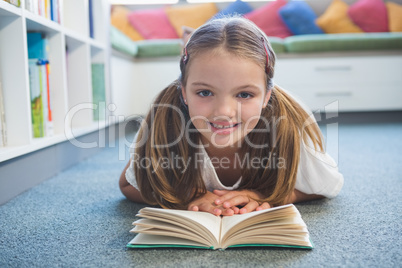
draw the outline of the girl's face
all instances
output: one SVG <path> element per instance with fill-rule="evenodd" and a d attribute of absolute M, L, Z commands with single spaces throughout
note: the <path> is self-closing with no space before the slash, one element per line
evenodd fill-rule
<path fill-rule="evenodd" d="M 188 74 L 186 86 L 182 88 L 182 94 L 188 106 L 190 116 L 193 123 L 196 128 L 201 134 L 203 144 L 207 147 L 219 148 L 238 145 L 240 147 L 246 135 L 253 130 L 259 120 L 263 108 L 267 105 L 270 95 L 267 91 L 264 70 L 254 62 L 250 60 L 237 57 L 225 51 L 220 50 L 200 54 L 193 58 L 187 70 Z"/>

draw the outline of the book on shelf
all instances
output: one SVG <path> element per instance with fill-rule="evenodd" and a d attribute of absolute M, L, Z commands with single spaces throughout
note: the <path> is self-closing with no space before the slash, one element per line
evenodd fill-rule
<path fill-rule="evenodd" d="M 30 94 L 33 137 L 37 138 L 42 137 L 54 135 L 53 126 L 51 101 L 50 86 L 50 69 L 47 57 L 48 46 L 47 39 L 43 37 L 41 33 L 32 32 L 34 33 L 27 33 L 28 45 L 29 67 Z"/>
<path fill-rule="evenodd" d="M 92 0 L 88 0 L 89 20 L 89 33 L 91 38 L 94 38 L 94 32 L 93 15 L 93 4 Z"/>
<path fill-rule="evenodd" d="M 238 247 L 279 247 L 309 249 L 313 248 L 306 225 L 297 209 L 293 204 L 289 204 L 264 210 L 230 216 L 225 216 L 221 217 L 205 212 L 197 212 L 191 211 L 155 208 L 147 207 L 140 210 L 137 216 L 142 218 L 132 223 L 135 227 L 129 232 L 138 233 L 128 244 L 127 247 L 132 248 L 182 247 L 187 248 L 218 249 L 222 249 Z"/>
<path fill-rule="evenodd" d="M 25 8 L 32 13 L 37 15 L 42 16 L 58 23 L 60 23 L 60 8 L 59 1 L 61 0 L 25 0 Z"/>
<path fill-rule="evenodd" d="M 20 7 L 21 3 L 21 1 L 19 0 L 3 0 L 15 6 Z"/>
<path fill-rule="evenodd" d="M 93 117 L 95 121 L 104 120 L 105 120 L 106 107 L 105 88 L 104 64 L 100 63 L 92 63 L 91 67 L 92 75 L 92 88 L 93 102 L 96 106 L 96 107 L 93 111 Z"/>

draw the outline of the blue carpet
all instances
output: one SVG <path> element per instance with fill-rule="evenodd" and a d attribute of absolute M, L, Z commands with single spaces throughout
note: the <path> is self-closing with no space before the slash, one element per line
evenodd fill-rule
<path fill-rule="evenodd" d="M 124 247 L 133 236 L 129 232 L 136 213 L 143 206 L 126 200 L 121 194 L 118 188 L 118 178 L 128 159 L 127 148 L 122 154 L 124 159 L 119 159 L 119 147 L 109 148 L 31 189 L 0 207 L 0 267 L 137 267 L 332 267 L 400 267 L 402 263 L 401 193 L 402 189 L 402 123 L 381 123 L 339 124 L 339 132 L 323 129 L 324 133 L 328 134 L 328 142 L 332 148 L 338 148 L 339 167 L 345 178 L 344 188 L 336 199 L 314 201 L 297 205 L 310 231 L 316 249 L 309 251 L 304 250 L 263 248 L 247 249 L 234 249 L 223 251 L 172 249 L 129 250 Z"/>

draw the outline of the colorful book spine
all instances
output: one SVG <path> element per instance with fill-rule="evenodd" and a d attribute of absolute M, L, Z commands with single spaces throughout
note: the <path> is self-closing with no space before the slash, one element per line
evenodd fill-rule
<path fill-rule="evenodd" d="M 26 9 L 34 14 L 42 16 L 47 18 L 55 22 L 60 23 L 60 6 L 59 1 L 61 0 L 25 0 L 25 7 Z"/>
<path fill-rule="evenodd" d="M 27 33 L 28 46 L 29 66 L 30 83 L 31 103 L 32 124 L 33 130 L 33 137 L 37 138 L 47 136 L 51 136 L 54 134 L 53 127 L 53 122 L 51 104 L 51 96 L 50 71 L 50 67 L 48 59 L 48 52 L 49 48 L 47 39 L 43 37 L 41 33 Z"/>
<path fill-rule="evenodd" d="M 91 65 L 92 73 L 92 84 L 93 102 L 96 106 L 96 109 L 93 110 L 93 117 L 95 121 L 104 120 L 105 120 L 106 97 L 105 96 L 105 85 L 104 68 L 104 64 L 100 63 L 94 63 Z"/>
<path fill-rule="evenodd" d="M 93 38 L 94 38 L 94 31 L 93 14 L 93 4 L 92 0 L 88 0 L 89 19 L 89 29 L 90 37 Z"/>

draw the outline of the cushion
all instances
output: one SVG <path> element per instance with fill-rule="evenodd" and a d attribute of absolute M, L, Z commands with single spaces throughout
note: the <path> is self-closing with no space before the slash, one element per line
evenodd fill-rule
<path fill-rule="evenodd" d="M 214 17 L 215 18 L 217 18 L 227 16 L 239 15 L 241 16 L 253 11 L 253 8 L 247 3 L 240 0 L 236 0 L 236 1 L 230 4 L 224 9 L 218 12 Z"/>
<path fill-rule="evenodd" d="M 292 35 L 291 31 L 289 30 L 280 17 L 278 13 L 279 9 L 288 3 L 284 0 L 278 0 L 264 5 L 261 7 L 245 15 L 246 18 L 254 22 L 264 32 L 269 36 L 274 36 L 278 37 L 285 38 Z"/>
<path fill-rule="evenodd" d="M 387 2 L 386 5 L 388 13 L 389 31 L 394 32 L 402 32 L 402 6 L 392 2 Z"/>
<path fill-rule="evenodd" d="M 383 50 L 402 50 L 402 33 L 394 33 L 384 32 L 382 33 L 352 33 L 336 34 L 314 35 L 302 35 L 289 37 L 284 40 L 284 44 L 288 53 L 310 53 L 323 52 L 346 51 L 359 51 L 366 50 L 364 51 Z"/>
<path fill-rule="evenodd" d="M 349 16 L 355 24 L 359 26 L 363 31 L 368 32 L 388 32 L 388 20 L 387 9 L 383 0 L 360 0 L 350 6 L 348 12 Z"/>
<path fill-rule="evenodd" d="M 158 57 L 173 56 L 177 56 L 177 63 L 179 63 L 179 57 L 181 53 L 182 49 L 180 39 L 168 39 L 164 40 L 155 40 L 139 41 L 135 43 L 138 47 L 138 52 L 136 57 L 141 58 Z"/>
<path fill-rule="evenodd" d="M 182 6 L 178 6 L 166 8 L 166 13 L 169 20 L 171 24 L 174 28 L 178 36 L 182 38 L 183 31 L 182 26 L 185 26 L 193 28 L 198 28 L 214 16 L 218 11 L 217 6 L 213 3 L 203 4 L 195 5 L 189 4 Z"/>
<path fill-rule="evenodd" d="M 363 32 L 358 26 L 354 24 L 352 20 L 349 17 L 347 13 L 349 7 L 346 3 L 341 0 L 333 0 L 332 2 L 325 11 L 316 21 L 317 25 L 327 33 L 352 33 Z"/>
<path fill-rule="evenodd" d="M 111 12 L 111 24 L 119 30 L 130 38 L 135 41 L 144 39 L 138 31 L 131 26 L 128 19 L 128 15 L 131 11 L 129 9 L 122 6 L 114 6 Z"/>
<path fill-rule="evenodd" d="M 132 26 L 146 39 L 170 39 L 179 38 L 175 30 L 170 23 L 164 9 L 153 9 L 149 10 L 140 10 L 131 12 L 128 16 L 129 21 Z"/>
<path fill-rule="evenodd" d="M 284 43 L 284 39 L 277 37 L 269 37 L 269 42 L 275 54 L 285 53 L 286 51 L 286 49 Z"/>
<path fill-rule="evenodd" d="M 110 28 L 110 39 L 112 47 L 117 50 L 131 56 L 136 56 L 138 52 L 138 47 L 136 46 L 136 42 L 133 41 L 129 38 L 127 36 L 112 25 Z"/>
<path fill-rule="evenodd" d="M 303 34 L 320 34 L 325 33 L 316 25 L 315 21 L 317 17 L 311 7 L 305 2 L 299 1 L 295 1 L 297 2 L 291 1 L 293 2 L 288 2 L 288 4 L 279 9 L 279 14 L 282 19 L 291 32 L 296 35 Z"/>

